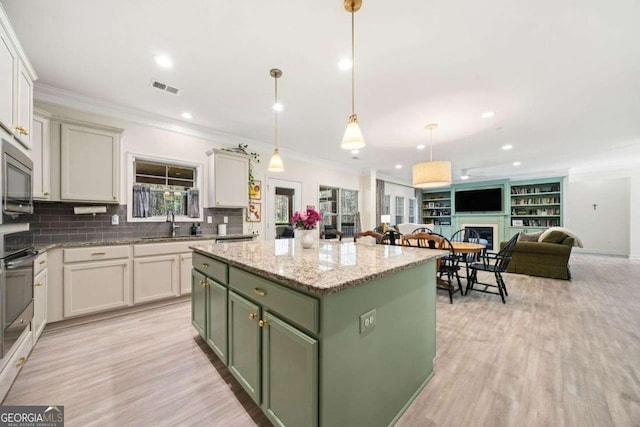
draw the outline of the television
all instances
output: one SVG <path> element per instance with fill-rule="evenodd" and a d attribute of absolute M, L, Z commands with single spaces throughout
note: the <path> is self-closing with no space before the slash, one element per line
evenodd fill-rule
<path fill-rule="evenodd" d="M 503 210 L 502 200 L 503 202 L 502 188 L 492 188 L 488 189 L 468 190 L 459 190 L 455 192 L 455 212 L 494 212 Z"/>

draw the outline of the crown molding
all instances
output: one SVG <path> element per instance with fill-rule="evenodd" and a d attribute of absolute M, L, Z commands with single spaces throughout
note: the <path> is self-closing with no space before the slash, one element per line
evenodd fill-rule
<path fill-rule="evenodd" d="M 7 34 L 13 46 L 16 51 L 18 56 L 27 70 L 31 77 L 33 81 L 38 80 L 38 76 L 21 44 L 18 37 L 13 28 L 6 12 L 0 2 L 0 25 L 4 30 Z"/>
<path fill-rule="evenodd" d="M 273 144 L 219 131 L 203 126 L 183 122 L 179 120 L 158 114 L 91 97 L 74 92 L 39 83 L 36 83 L 34 89 L 34 99 L 39 102 L 56 105 L 62 107 L 109 117 L 125 121 L 195 137 L 223 145 L 236 146 L 241 143 L 246 143 L 257 147 L 251 150 L 270 154 L 273 149 Z M 285 161 L 295 160 L 358 175 L 367 169 L 357 169 L 349 167 L 343 164 L 311 156 L 307 153 L 302 153 L 279 146 L 281 154 Z"/>

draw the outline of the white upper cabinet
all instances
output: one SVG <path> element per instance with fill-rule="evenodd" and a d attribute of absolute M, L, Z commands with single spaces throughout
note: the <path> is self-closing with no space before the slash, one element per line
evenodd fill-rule
<path fill-rule="evenodd" d="M 0 125 L 13 134 L 14 116 L 14 83 L 16 58 L 16 54 L 7 36 L 0 26 Z"/>
<path fill-rule="evenodd" d="M 19 42 L 13 31 L 6 15 L 0 4 L 0 125 L 29 150 L 31 146 L 31 133 L 33 114 L 33 83 L 37 77 L 21 47 Z"/>
<path fill-rule="evenodd" d="M 123 130 L 88 124 L 61 123 L 61 129 L 60 152 L 61 156 L 60 201 L 80 201 L 114 203 L 118 203 L 120 184 L 120 134 Z"/>
<path fill-rule="evenodd" d="M 50 177 L 50 120 L 48 114 L 41 111 L 35 111 L 34 116 L 31 135 L 32 135 L 32 146 L 31 157 L 33 161 L 33 174 L 32 178 L 33 186 L 33 199 L 49 200 L 51 190 L 50 186 L 51 182 Z"/>
<path fill-rule="evenodd" d="M 213 150 L 209 155 L 209 186 L 208 203 L 209 207 L 247 207 L 248 203 L 248 174 L 249 160 L 247 156 L 239 153 L 235 153 L 217 150 Z"/>

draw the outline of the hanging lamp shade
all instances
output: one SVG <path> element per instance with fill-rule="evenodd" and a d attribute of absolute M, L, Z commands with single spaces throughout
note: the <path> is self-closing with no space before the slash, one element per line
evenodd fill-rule
<path fill-rule="evenodd" d="M 284 168 L 282 160 L 279 153 L 279 149 L 275 148 L 268 167 L 268 171 L 273 172 L 283 172 Z"/>
<path fill-rule="evenodd" d="M 349 122 L 345 131 L 341 145 L 342 149 L 354 150 L 364 148 L 365 146 L 365 142 L 357 120 L 357 115 L 353 115 L 349 118 Z"/>
<path fill-rule="evenodd" d="M 413 181 L 413 186 L 417 188 L 432 188 L 450 185 L 452 181 L 451 168 L 451 161 L 433 161 L 433 130 L 438 128 L 438 124 L 430 124 L 424 127 L 430 132 L 430 159 L 431 160 L 415 164 L 412 169 Z"/>
<path fill-rule="evenodd" d="M 412 170 L 413 174 L 413 186 L 417 188 L 432 188 L 450 185 L 451 183 L 451 162 L 447 161 L 426 161 L 414 165 Z"/>

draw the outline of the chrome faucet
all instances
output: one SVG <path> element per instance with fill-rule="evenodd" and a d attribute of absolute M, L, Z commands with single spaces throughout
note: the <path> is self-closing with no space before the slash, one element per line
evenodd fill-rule
<path fill-rule="evenodd" d="M 171 211 L 167 211 L 167 217 L 166 221 L 171 223 L 171 237 L 176 237 L 176 229 L 181 227 L 178 225 L 176 225 L 175 220 L 175 212 Z"/>

